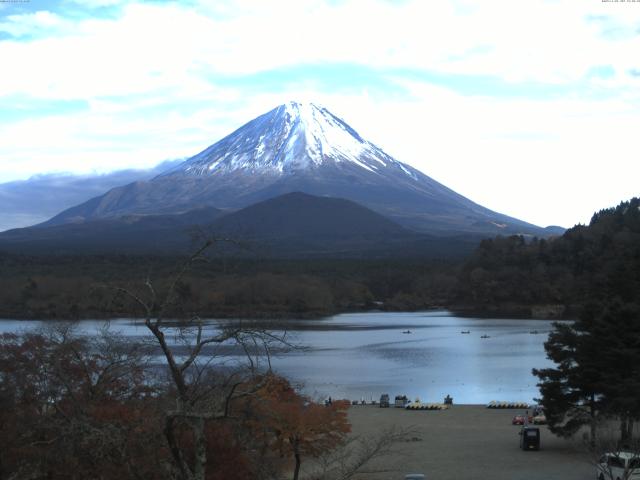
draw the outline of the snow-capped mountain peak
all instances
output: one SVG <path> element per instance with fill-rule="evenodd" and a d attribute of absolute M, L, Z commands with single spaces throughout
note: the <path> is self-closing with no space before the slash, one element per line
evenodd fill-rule
<path fill-rule="evenodd" d="M 292 101 L 278 107 L 246 124 L 231 134 L 190 159 L 174 171 L 200 176 L 223 174 L 240 170 L 249 173 L 263 173 L 285 175 L 326 165 L 359 167 L 373 174 L 379 174 L 381 169 L 390 168 L 400 171 L 415 179 L 415 171 L 390 157 L 377 147 L 364 139 L 352 128 L 325 108 L 313 103 L 305 103 Z"/>
<path fill-rule="evenodd" d="M 325 108 L 312 103 L 290 102 L 259 116 L 208 148 L 169 171 L 146 182 L 136 182 L 113 189 L 103 195 L 63 212 L 49 221 L 49 225 L 134 214 L 139 215 L 184 213 L 204 207 L 214 207 L 221 210 L 234 210 L 289 193 L 300 192 L 316 196 L 348 199 L 382 214 L 406 227 L 436 235 L 465 233 L 498 234 L 532 232 L 539 236 L 547 236 L 540 228 L 484 208 L 443 185 L 419 171 L 390 157 Z"/>

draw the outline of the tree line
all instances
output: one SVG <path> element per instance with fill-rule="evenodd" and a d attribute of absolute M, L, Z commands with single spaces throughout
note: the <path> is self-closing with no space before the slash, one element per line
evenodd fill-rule
<path fill-rule="evenodd" d="M 445 305 L 456 280 L 456 264 L 448 262 L 397 260 L 252 260 L 209 256 L 183 277 L 178 288 L 181 299 L 178 309 L 210 317 L 318 317 L 339 312 L 370 309 L 413 310 Z M 113 295 L 116 287 L 125 285 L 132 289 L 138 288 L 141 279 L 147 276 L 153 279 L 159 291 L 166 291 L 179 257 L 110 256 L 37 257 L 0 254 L 0 316 L 6 318 L 68 319 L 134 316 L 137 312 L 135 304 L 128 299 Z"/>
<path fill-rule="evenodd" d="M 553 315 L 559 318 L 576 318 L 587 303 L 595 301 L 606 301 L 617 296 L 626 301 L 637 301 L 640 291 L 640 221 L 637 216 L 639 199 L 635 198 L 614 208 L 603 210 L 594 214 L 589 225 L 578 225 L 566 231 L 562 236 L 548 240 L 542 239 L 528 240 L 521 236 L 503 237 L 483 240 L 475 252 L 461 267 L 452 303 L 478 312 L 495 313 L 518 313 L 531 317 L 532 307 L 547 307 Z"/>

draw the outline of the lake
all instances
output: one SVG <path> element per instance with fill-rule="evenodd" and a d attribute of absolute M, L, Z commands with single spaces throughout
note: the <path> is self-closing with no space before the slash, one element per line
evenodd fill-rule
<path fill-rule="evenodd" d="M 553 365 L 545 356 L 543 345 L 552 326 L 552 321 L 540 320 L 462 318 L 445 311 L 403 313 L 393 312 L 373 312 L 338 315 L 318 320 L 290 320 L 279 322 L 279 327 L 285 324 L 289 340 L 306 347 L 303 351 L 294 350 L 275 357 L 272 361 L 273 369 L 286 376 L 307 393 L 316 398 L 378 399 L 382 393 L 407 395 L 412 400 L 418 397 L 424 402 L 441 402 L 446 394 L 452 395 L 455 403 L 480 404 L 494 400 L 531 402 L 539 395 L 531 369 Z M 127 319 L 111 320 L 111 328 L 129 337 L 139 339 L 148 334 L 142 323 Z M 0 320 L 0 332 L 37 329 L 44 322 Z M 105 322 L 92 320 L 78 322 L 78 329 L 89 334 L 96 331 Z M 217 322 L 212 320 L 207 328 L 215 329 Z"/>

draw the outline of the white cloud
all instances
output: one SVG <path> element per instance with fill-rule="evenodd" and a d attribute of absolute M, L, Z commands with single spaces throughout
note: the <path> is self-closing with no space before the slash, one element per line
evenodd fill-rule
<path fill-rule="evenodd" d="M 262 2 L 244 0 L 207 2 L 195 7 L 172 3 L 126 3 L 117 17 L 84 19 L 44 11 L 3 17 L 0 30 L 15 37 L 0 42 L 0 109 L 7 111 L 16 96 L 37 101 L 87 100 L 87 112 L 34 117 L 0 125 L 0 179 L 17 178 L 51 170 L 101 171 L 134 166 L 148 166 L 162 159 L 194 154 L 254 117 L 293 97 L 320 101 L 398 159 L 413 164 L 431 176 L 483 205 L 540 224 L 587 221 L 592 211 L 637 194 L 637 127 L 640 123 L 640 77 L 628 73 L 640 69 L 640 4 L 576 0 L 517 2 L 506 0 L 424 2 L 417 0 L 398 2 L 354 0 L 328 3 L 318 0 Z M 506 99 L 499 95 L 471 96 L 402 77 L 401 70 L 393 80 L 409 93 L 401 99 L 375 90 L 326 93 L 311 80 L 285 93 L 263 91 L 259 84 L 217 86 L 217 75 L 241 75 L 250 80 L 252 74 L 282 67 L 343 62 L 381 69 L 405 68 L 442 74 L 485 75 L 511 84 L 534 82 L 558 86 L 568 93 L 565 99 Z M 593 68 L 611 67 L 613 76 L 588 76 Z M 92 1 L 95 7 L 122 3 L 110 0 Z M 179 107 L 184 104 L 200 105 L 187 111 Z"/>
<path fill-rule="evenodd" d="M 14 37 L 20 37 L 38 34 L 40 35 L 44 33 L 50 34 L 62 31 L 70 26 L 70 22 L 66 21 L 63 17 L 49 11 L 43 10 L 31 13 L 8 15 L 0 23 L 0 31 L 8 34 Z"/>
<path fill-rule="evenodd" d="M 76 4 L 82 7 L 87 8 L 95 8 L 115 6 L 124 4 L 128 2 L 128 0 L 66 0 L 66 3 L 71 4 Z"/>
<path fill-rule="evenodd" d="M 541 2 L 485 1 L 479 4 L 468 14 L 462 14 L 456 2 L 407 1 L 399 4 L 358 0 L 329 4 L 315 0 L 302 0 L 294 2 L 236 2 L 219 7 L 211 14 L 174 4 L 131 4 L 123 7 L 122 16 L 116 19 L 82 20 L 66 23 L 65 35 L 49 36 L 25 43 L 0 41 L 0 61 L 13 67 L 2 76 L 0 94 L 23 93 L 45 98 L 84 98 L 91 96 L 131 94 L 179 84 L 204 73 L 248 74 L 290 65 L 323 62 L 357 63 L 377 67 L 405 67 L 457 73 L 491 75 L 514 81 L 570 82 L 582 78 L 592 66 L 611 65 L 622 77 L 629 78 L 628 71 L 639 66 L 636 53 L 640 50 L 640 35 L 622 42 L 602 35 L 600 23 L 586 20 L 589 16 L 606 15 L 614 18 L 607 23 L 629 29 L 628 25 L 640 26 L 640 7 L 631 4 L 616 8 L 613 4 L 569 1 Z M 46 12 L 11 17 L 4 29 L 30 31 L 36 25 L 64 23 L 59 16 Z"/>
<path fill-rule="evenodd" d="M 485 206 L 540 225 L 557 224 L 569 226 L 579 222 L 588 222 L 593 212 L 640 194 L 637 181 L 640 176 L 640 163 L 637 159 L 640 143 L 636 126 L 640 124 L 640 110 L 636 105 L 620 101 L 572 100 L 539 101 L 462 96 L 447 89 L 421 84 L 412 84 L 413 99 L 407 102 L 371 100 L 368 107 L 355 106 L 346 118 L 363 134 L 379 143 L 387 152 L 419 169 L 458 192 Z"/>

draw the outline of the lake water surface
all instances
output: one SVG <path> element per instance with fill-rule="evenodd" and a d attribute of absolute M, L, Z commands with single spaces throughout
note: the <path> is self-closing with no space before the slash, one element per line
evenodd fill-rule
<path fill-rule="evenodd" d="M 446 311 L 405 313 L 391 312 L 373 312 L 339 315 L 317 320 L 294 320 L 278 323 L 286 326 L 288 338 L 297 344 L 308 348 L 279 355 L 272 360 L 273 369 L 288 377 L 308 394 L 319 398 L 378 399 L 381 393 L 402 394 L 428 402 L 439 402 L 449 393 L 456 403 L 486 403 L 492 400 L 532 402 L 539 394 L 530 369 L 553 365 L 546 359 L 543 346 L 553 322 L 541 320 L 478 319 L 457 317 Z M 128 319 L 111 320 L 111 328 L 127 336 L 138 339 L 148 334 L 141 322 Z M 0 332 L 37 329 L 44 322 L 0 320 Z M 89 334 L 96 331 L 105 322 L 87 320 L 78 322 L 78 329 Z M 212 320 L 208 328 L 215 329 L 217 323 Z"/>

